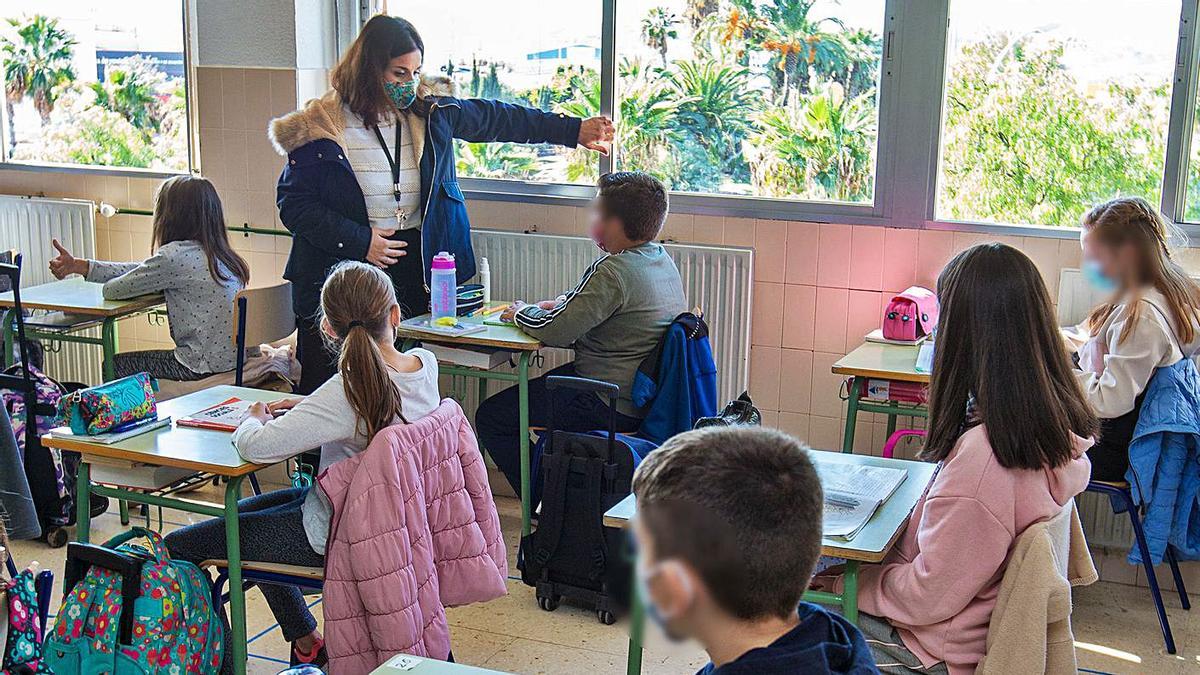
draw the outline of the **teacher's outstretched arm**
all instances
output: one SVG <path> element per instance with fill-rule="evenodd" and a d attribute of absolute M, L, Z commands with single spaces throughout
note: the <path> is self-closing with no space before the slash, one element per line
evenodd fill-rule
<path fill-rule="evenodd" d="M 560 113 L 555 113 L 493 100 L 481 99 L 447 99 L 437 106 L 449 116 L 455 137 L 470 142 L 552 143 L 572 148 L 580 146 L 607 154 L 606 144 L 613 139 L 613 124 L 605 117 L 596 117 L 585 120 Z"/>

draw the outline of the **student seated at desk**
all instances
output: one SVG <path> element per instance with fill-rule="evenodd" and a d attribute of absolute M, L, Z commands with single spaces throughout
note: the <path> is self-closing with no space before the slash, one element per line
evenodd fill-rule
<path fill-rule="evenodd" d="M 179 176 L 163 181 L 157 192 L 153 217 L 152 256 L 141 262 L 111 262 L 76 258 L 56 240 L 52 241 L 59 255 L 48 263 L 50 270 L 58 280 L 77 273 L 89 281 L 102 282 L 105 299 L 126 299 L 154 293 L 164 293 L 171 336 L 176 346 L 174 350 L 149 350 L 119 353 L 114 356 L 114 371 L 117 378 L 145 371 L 157 378 L 181 381 L 199 380 L 216 373 L 232 371 L 236 366 L 236 355 L 232 345 L 232 316 L 234 295 L 248 284 L 250 274 L 247 262 L 230 247 L 221 202 L 211 182 L 201 177 Z"/>
<path fill-rule="evenodd" d="M 402 353 L 394 347 L 394 334 L 402 318 L 391 279 L 379 268 L 351 260 L 334 267 L 321 291 L 321 327 L 330 342 L 339 346 L 338 372 L 305 399 L 282 400 L 267 406 L 257 402 L 233 436 L 234 445 L 246 460 L 266 464 L 283 461 L 317 445 L 321 447 L 319 471 L 364 450 L 376 432 L 399 421 L 415 421 L 433 412 L 440 403 L 437 362 L 433 354 L 421 348 Z M 243 559 L 315 567 L 322 567 L 333 509 L 322 491 L 314 488 L 291 488 L 239 501 Z M 265 584 L 260 587 L 284 636 L 292 645 L 292 663 L 325 664 L 324 643 L 299 588 Z M 214 519 L 174 531 L 165 538 L 172 557 L 197 563 L 226 557 L 224 519 Z M 222 672 L 232 672 L 227 659 Z"/>
<path fill-rule="evenodd" d="M 1079 350 L 1080 371 L 1076 372 L 1089 402 L 1102 421 L 1096 445 L 1089 451 L 1095 480 L 1124 481 L 1129 464 L 1129 447 L 1139 416 L 1141 398 L 1155 372 L 1200 353 L 1200 287 L 1170 256 L 1169 241 L 1171 226 L 1148 202 L 1137 197 L 1116 199 L 1093 208 L 1083 219 L 1081 237 L 1086 278 L 1099 289 L 1111 292 L 1112 298 L 1095 309 L 1080 328 L 1087 340 Z"/>
<path fill-rule="evenodd" d="M 1017 249 L 1001 244 L 980 244 L 959 254 L 942 270 L 937 287 L 941 308 L 930 390 L 929 427 L 923 458 L 943 465 L 915 509 L 899 542 L 881 564 L 861 566 L 858 581 L 859 627 L 865 632 L 880 669 L 886 673 L 972 673 L 985 652 L 989 623 L 1014 542 L 1030 525 L 1056 516 L 1089 483 L 1090 463 L 1086 454 L 1098 425 L 1075 379 L 1042 278 L 1031 260 Z M 842 592 L 842 577 L 819 576 L 814 587 Z"/>
<path fill-rule="evenodd" d="M 674 639 L 692 638 L 700 642 L 712 660 L 698 675 L 749 675 L 795 673 L 876 673 L 872 657 L 860 631 L 844 618 L 802 600 L 821 548 L 823 503 L 819 477 L 802 443 L 784 433 L 759 427 L 712 427 L 675 435 L 641 463 L 632 480 L 638 508 L 633 527 L 638 552 L 637 577 L 648 615 Z"/>
<path fill-rule="evenodd" d="M 668 210 L 667 192 L 660 181 L 641 172 L 620 172 L 603 175 L 591 207 L 591 237 L 605 254 L 590 265 L 574 289 L 555 300 L 531 304 L 516 303 L 503 317 L 549 346 L 574 348 L 575 362 L 556 369 L 547 375 L 572 375 L 614 383 L 621 389 L 617 405 L 617 432 L 636 432 L 646 412 L 634 406 L 630 394 L 638 366 L 653 351 L 674 318 L 687 309 L 678 268 L 662 245 L 656 242 Z M 485 400 L 476 413 L 476 425 L 480 440 L 515 490 L 520 491 L 518 392 L 515 386 Z M 609 407 L 593 393 L 570 393 L 563 391 L 554 401 L 558 425 L 566 431 L 583 431 L 608 428 Z M 529 421 L 532 426 L 548 425 L 549 397 L 544 377 L 529 382 Z"/>

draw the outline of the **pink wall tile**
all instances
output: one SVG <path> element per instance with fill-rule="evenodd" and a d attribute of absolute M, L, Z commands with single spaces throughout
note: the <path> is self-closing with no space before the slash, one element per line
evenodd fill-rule
<path fill-rule="evenodd" d="M 755 249 L 756 253 L 755 276 L 756 280 L 782 283 L 784 279 L 787 256 L 787 230 L 786 225 L 783 221 L 771 220 L 757 220 L 755 226 Z"/>
<path fill-rule="evenodd" d="M 875 226 L 853 226 L 852 237 L 849 282 L 850 289 L 880 290 L 882 286 L 883 261 L 885 253 L 885 229 Z"/>
<path fill-rule="evenodd" d="M 769 428 L 779 428 L 779 412 L 774 410 L 761 410 L 762 422 L 762 426 Z"/>
<path fill-rule="evenodd" d="M 784 292 L 782 345 L 786 347 L 812 350 L 816 317 L 816 288 L 812 286 L 804 286 L 787 284 Z"/>
<path fill-rule="evenodd" d="M 816 291 L 816 317 L 814 333 L 814 349 L 829 352 L 845 353 L 847 344 L 848 292 L 845 288 L 821 288 Z"/>
<path fill-rule="evenodd" d="M 222 135 L 222 148 L 224 162 L 222 182 L 217 188 L 243 190 L 247 189 L 249 182 L 248 177 L 247 132 L 239 130 L 223 130 Z"/>
<path fill-rule="evenodd" d="M 866 334 L 881 326 L 882 318 L 881 309 L 883 294 L 878 292 L 850 290 L 848 300 L 846 348 L 851 349 L 858 345 Z"/>
<path fill-rule="evenodd" d="M 1059 246 L 1060 240 L 1038 237 L 1023 237 L 1021 250 L 1032 259 L 1041 274 L 1049 292 L 1052 302 L 1057 302 L 1059 269 Z"/>
<path fill-rule="evenodd" d="M 782 411 L 779 414 L 779 429 L 795 437 L 801 441 L 806 443 L 810 434 L 809 423 L 810 417 L 806 414 L 801 414 Z"/>
<path fill-rule="evenodd" d="M 199 128 L 223 128 L 223 122 L 221 86 L 221 68 L 199 67 L 196 70 L 195 95 L 197 103 L 197 114 Z"/>
<path fill-rule="evenodd" d="M 265 137 L 268 122 L 273 118 L 270 81 L 271 71 L 267 69 L 246 69 L 245 74 L 245 118 L 243 124 L 243 129 Z"/>
<path fill-rule="evenodd" d="M 954 251 L 957 253 L 978 244 L 991 242 L 995 241 L 995 237 L 988 234 L 980 233 L 954 232 Z"/>
<path fill-rule="evenodd" d="M 842 288 L 848 287 L 852 240 L 852 227 L 847 225 L 823 224 L 820 226 L 819 243 L 819 256 L 817 262 L 817 285 L 822 286 Z"/>
<path fill-rule="evenodd" d="M 831 368 L 836 361 L 841 358 L 842 353 L 815 352 L 813 356 L 812 377 L 812 388 L 810 402 L 810 414 L 836 418 L 840 417 L 844 406 L 840 398 L 843 376 L 832 373 Z"/>
<path fill-rule="evenodd" d="M 752 300 L 751 334 L 752 344 L 779 347 L 782 343 L 783 316 L 784 312 L 780 310 L 784 304 L 784 285 L 776 283 L 756 282 L 754 286 Z"/>
<path fill-rule="evenodd" d="M 935 288 L 937 277 L 944 265 L 955 254 L 953 232 L 930 230 L 921 230 L 918 237 L 917 262 L 914 279 L 914 283 L 931 288 Z"/>
<path fill-rule="evenodd" d="M 271 118 L 278 117 L 297 109 L 300 103 L 297 96 L 296 75 L 295 71 L 288 69 L 274 69 L 269 71 L 271 104 Z"/>
<path fill-rule="evenodd" d="M 788 284 L 816 285 L 817 280 L 820 238 L 820 226 L 814 223 L 800 222 L 788 222 L 787 227 L 787 248 L 785 278 Z"/>
<path fill-rule="evenodd" d="M 693 216 L 689 214 L 672 213 L 668 215 L 659 239 L 669 240 L 674 242 L 685 243 L 691 241 L 692 237 L 693 221 L 692 223 Z"/>
<path fill-rule="evenodd" d="M 1077 269 L 1081 266 L 1082 252 L 1079 242 L 1075 240 L 1060 240 L 1058 247 L 1058 266 L 1060 270 L 1063 268 L 1073 268 Z M 1057 278 L 1055 283 L 1057 284 Z"/>
<path fill-rule="evenodd" d="M 780 410 L 799 413 L 808 413 L 811 407 L 812 382 L 813 378 L 813 352 L 804 350 L 784 349 L 781 356 Z"/>
<path fill-rule="evenodd" d="M 750 218 L 742 218 L 730 217 L 724 219 L 724 243 L 729 246 L 754 247 L 755 229 L 755 220 Z"/>
<path fill-rule="evenodd" d="M 760 409 L 769 410 L 779 410 L 780 373 L 782 350 L 776 347 L 752 346 L 750 354 L 750 391 L 752 397 Z"/>
<path fill-rule="evenodd" d="M 863 414 L 859 414 L 856 419 L 855 434 L 853 445 L 854 454 L 879 456 L 881 450 L 875 445 L 874 436 L 874 425 L 873 421 Z M 835 447 L 840 450 L 841 446 L 840 441 Z M 843 432 L 845 427 L 845 423 L 843 418 L 842 424 Z"/>
<path fill-rule="evenodd" d="M 693 236 L 692 241 L 699 244 L 707 244 L 718 245 L 723 243 L 724 239 L 724 222 L 723 218 L 719 216 L 695 215 L 693 218 Z"/>
<path fill-rule="evenodd" d="M 243 69 L 237 68 L 221 68 L 221 77 L 222 129 L 244 130 L 246 122 L 245 103 L 245 73 Z"/>
<path fill-rule="evenodd" d="M 840 419 L 816 415 L 811 415 L 809 419 L 809 437 L 807 441 L 808 445 L 816 450 L 835 451 L 840 451 L 842 442 L 843 428 Z"/>
<path fill-rule="evenodd" d="M 544 207 L 546 211 L 546 223 L 544 231 L 551 234 L 572 235 L 576 235 L 577 233 L 575 214 L 577 208 L 568 206 L 548 205 Z"/>
<path fill-rule="evenodd" d="M 881 289 L 905 289 L 914 283 L 918 248 L 918 229 L 884 228 L 884 255 L 881 279 Z"/>

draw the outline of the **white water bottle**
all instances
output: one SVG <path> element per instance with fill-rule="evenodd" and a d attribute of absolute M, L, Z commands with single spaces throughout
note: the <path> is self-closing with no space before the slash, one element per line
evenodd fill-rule
<path fill-rule="evenodd" d="M 482 287 L 482 291 L 483 307 L 486 308 L 490 305 L 491 301 L 490 270 L 488 259 L 485 257 L 480 258 L 479 273 L 479 282 Z"/>

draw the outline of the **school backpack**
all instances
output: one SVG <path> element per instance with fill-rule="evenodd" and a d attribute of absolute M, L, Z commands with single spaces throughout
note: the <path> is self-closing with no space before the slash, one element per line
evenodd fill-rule
<path fill-rule="evenodd" d="M 610 417 L 608 432 L 579 433 L 556 430 L 552 394 L 548 429 L 538 468 L 544 479 L 540 497 L 541 506 L 537 529 L 521 539 L 518 562 L 524 584 L 534 586 L 539 608 L 554 612 L 563 596 L 595 608 L 598 620 L 607 625 L 614 623 L 618 609 L 626 605 L 631 574 L 628 560 L 623 555 L 624 534 L 621 529 L 603 525 L 603 514 L 630 493 L 636 454 L 615 432 L 615 411 Z M 619 388 L 615 385 L 583 378 L 552 376 L 547 378 L 547 389 L 567 388 L 600 393 L 607 398 L 610 411 L 614 411 Z"/>
<path fill-rule="evenodd" d="M 928 289 L 917 286 L 912 286 L 892 298 L 884 311 L 882 322 L 883 337 L 889 340 L 914 342 L 932 333 L 938 322 L 939 307 L 936 295 Z"/>
<path fill-rule="evenodd" d="M 99 546 L 74 542 L 69 545 L 64 580 L 64 600 L 44 647 L 44 660 L 57 675 L 108 673 L 119 675 L 162 673 L 199 675 L 219 672 L 222 656 L 222 624 L 211 603 L 208 578 L 194 563 L 171 560 L 160 534 L 136 526 Z M 148 540 L 149 548 L 127 542 L 140 537 Z"/>

